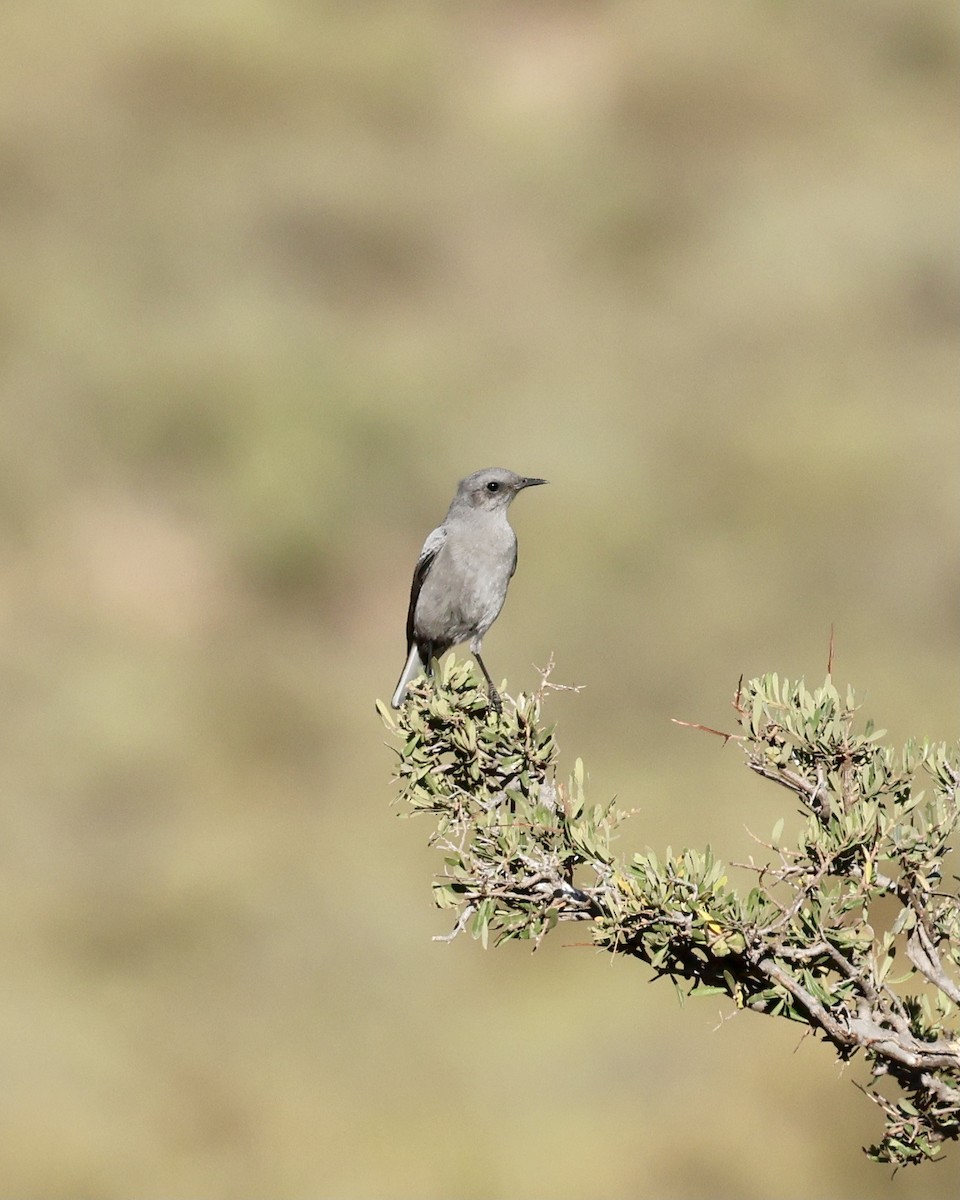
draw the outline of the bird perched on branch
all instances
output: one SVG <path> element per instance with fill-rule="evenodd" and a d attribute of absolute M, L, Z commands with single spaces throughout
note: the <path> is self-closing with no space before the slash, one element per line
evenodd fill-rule
<path fill-rule="evenodd" d="M 432 672 L 432 663 L 452 647 L 467 641 L 487 683 L 490 705 L 500 713 L 501 700 L 480 654 L 482 639 L 500 613 L 517 560 L 517 538 L 507 519 L 507 510 L 518 493 L 526 487 L 547 483 L 544 479 L 521 476 L 505 468 L 485 468 L 461 480 L 443 523 L 427 536 L 414 571 L 406 628 L 408 657 L 391 703 L 395 709 L 402 705 L 410 682 L 422 668 Z"/>

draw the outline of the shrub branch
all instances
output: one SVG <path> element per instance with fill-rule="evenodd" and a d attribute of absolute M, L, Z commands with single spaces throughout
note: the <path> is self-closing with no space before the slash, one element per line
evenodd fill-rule
<path fill-rule="evenodd" d="M 433 883 L 435 902 L 455 915 L 451 937 L 466 931 L 483 943 L 529 938 L 535 946 L 561 921 L 589 922 L 597 946 L 641 960 L 687 995 L 725 994 L 740 1008 L 805 1024 L 829 1043 L 843 1062 L 861 1054 L 869 1069 L 865 1092 L 885 1115 L 883 1138 L 866 1151 L 876 1161 L 908 1166 L 938 1157 L 945 1142 L 960 1137 L 960 906 L 956 878 L 943 873 L 960 821 L 960 760 L 944 746 L 910 743 L 899 753 L 881 743 L 885 732 L 858 728 L 856 699 L 849 689 L 843 697 L 829 678 L 815 691 L 770 674 L 738 688 L 734 703 L 739 732 L 719 736 L 740 742 L 749 770 L 792 793 L 802 822 L 792 842 L 783 837 L 785 817 L 778 819 L 762 856 L 735 867 L 749 885 L 736 890 L 709 848 L 617 857 L 610 848 L 627 814 L 614 803 L 587 805 L 580 759 L 567 779 L 558 778 L 555 731 L 540 720 L 549 685 L 546 675 L 538 693 L 508 701 L 501 716 L 492 713 L 471 666 L 448 659 L 438 682 L 420 681 L 399 716 L 378 705 L 398 749 L 399 801 L 409 813 L 430 814 L 436 824 L 430 840 L 443 854 L 443 867 Z"/>

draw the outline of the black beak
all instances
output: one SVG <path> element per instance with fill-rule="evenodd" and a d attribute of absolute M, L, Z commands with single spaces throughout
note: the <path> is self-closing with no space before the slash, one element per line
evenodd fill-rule
<path fill-rule="evenodd" d="M 520 489 L 525 488 L 530 486 L 543 485 L 548 483 L 549 481 L 541 478 L 523 477 L 520 483 Z"/>

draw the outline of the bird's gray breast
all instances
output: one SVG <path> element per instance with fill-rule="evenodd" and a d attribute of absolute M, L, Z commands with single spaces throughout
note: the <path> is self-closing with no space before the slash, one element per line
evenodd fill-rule
<path fill-rule="evenodd" d="M 485 633 L 494 622 L 503 605 L 516 557 L 516 537 L 504 515 L 478 514 L 447 525 L 445 540 L 423 584 L 416 607 L 415 630 L 418 638 L 454 645 Z"/>

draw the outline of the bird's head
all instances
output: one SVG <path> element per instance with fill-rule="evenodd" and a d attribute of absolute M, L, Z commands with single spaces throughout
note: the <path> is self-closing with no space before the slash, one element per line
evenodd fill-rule
<path fill-rule="evenodd" d="M 493 511 L 507 508 L 518 493 L 526 487 L 544 484 L 549 481 L 540 478 L 526 477 L 504 468 L 492 467 L 477 471 L 460 482 L 455 503 L 461 504 L 474 509 Z"/>

